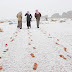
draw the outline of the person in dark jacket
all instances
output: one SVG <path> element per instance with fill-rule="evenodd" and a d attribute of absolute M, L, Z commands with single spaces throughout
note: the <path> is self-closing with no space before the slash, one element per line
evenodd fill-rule
<path fill-rule="evenodd" d="M 22 28 L 22 12 L 19 12 L 17 15 L 18 20 L 18 24 L 17 28 L 23 29 Z"/>
<path fill-rule="evenodd" d="M 39 25 L 41 14 L 37 9 L 35 15 L 35 16 L 37 24 L 37 28 L 39 28 Z"/>
<path fill-rule="evenodd" d="M 31 22 L 30 24 L 32 17 L 32 16 L 29 12 L 28 10 L 27 13 L 24 15 L 27 16 L 27 26 L 29 30 L 29 26 L 31 29 Z"/>

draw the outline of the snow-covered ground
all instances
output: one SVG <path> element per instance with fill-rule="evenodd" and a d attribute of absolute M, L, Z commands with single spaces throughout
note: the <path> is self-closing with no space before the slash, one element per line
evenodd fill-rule
<path fill-rule="evenodd" d="M 0 32 L 0 72 L 72 72 L 72 20 L 68 20 L 70 19 L 66 20 L 66 22 L 60 23 L 60 21 L 59 20 L 55 22 L 47 21 L 45 21 L 41 22 L 39 30 L 37 27 L 36 29 L 36 23 L 34 20 L 31 25 L 32 25 L 32 28 L 31 29 L 27 29 L 26 24 L 27 23 L 23 23 L 23 29 L 17 29 L 17 24 L 15 24 L 9 25 L 9 22 L 0 23 L 0 28 L 2 28 L 4 32 Z M 37 70 L 34 70 L 35 69 Z"/>

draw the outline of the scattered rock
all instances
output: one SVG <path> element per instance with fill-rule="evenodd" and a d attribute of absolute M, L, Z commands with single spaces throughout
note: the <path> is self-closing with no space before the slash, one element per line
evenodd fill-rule
<path fill-rule="evenodd" d="M 60 23 L 65 22 L 64 20 L 61 20 Z"/>
<path fill-rule="evenodd" d="M 59 39 L 56 40 L 59 41 Z"/>
<path fill-rule="evenodd" d="M 58 20 L 51 20 L 51 22 L 56 22 Z"/>

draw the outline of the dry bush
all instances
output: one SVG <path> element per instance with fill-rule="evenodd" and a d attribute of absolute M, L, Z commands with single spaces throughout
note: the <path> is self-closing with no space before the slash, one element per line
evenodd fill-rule
<path fill-rule="evenodd" d="M 8 24 L 12 24 L 14 23 L 10 23 Z"/>
<path fill-rule="evenodd" d="M 42 22 L 39 23 L 42 24 Z"/>
<path fill-rule="evenodd" d="M 0 23 L 4 23 L 4 21 L 0 21 Z"/>
<path fill-rule="evenodd" d="M 0 32 L 3 32 L 3 29 L 0 28 Z"/>
<path fill-rule="evenodd" d="M 51 22 L 56 22 L 58 20 L 51 20 Z"/>
<path fill-rule="evenodd" d="M 61 20 L 60 23 L 65 22 L 65 20 Z"/>
<path fill-rule="evenodd" d="M 48 18 L 46 18 L 46 21 L 48 21 Z"/>
<path fill-rule="evenodd" d="M 45 24 L 42 22 L 40 22 L 40 24 Z"/>
<path fill-rule="evenodd" d="M 7 21 L 10 22 L 12 21 Z"/>

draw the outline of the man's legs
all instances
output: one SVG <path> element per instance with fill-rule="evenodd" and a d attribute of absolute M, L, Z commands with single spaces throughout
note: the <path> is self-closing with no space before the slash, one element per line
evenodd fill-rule
<path fill-rule="evenodd" d="M 27 27 L 29 30 L 29 21 L 27 21 Z"/>
<path fill-rule="evenodd" d="M 19 28 L 19 20 L 18 23 L 17 28 Z"/>
<path fill-rule="evenodd" d="M 31 20 L 30 22 L 30 29 L 31 27 Z"/>
<path fill-rule="evenodd" d="M 37 28 L 39 28 L 39 20 L 37 18 Z"/>
<path fill-rule="evenodd" d="M 21 30 L 22 28 L 22 21 L 20 21 L 20 26 L 19 24 Z"/>

